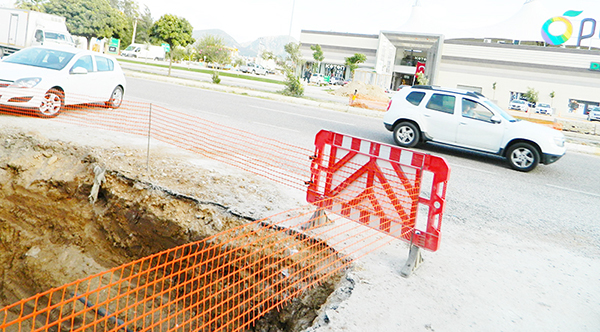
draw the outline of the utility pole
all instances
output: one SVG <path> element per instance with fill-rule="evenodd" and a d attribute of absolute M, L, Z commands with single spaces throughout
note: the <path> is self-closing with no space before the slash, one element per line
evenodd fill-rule
<path fill-rule="evenodd" d="M 289 31 L 289 40 L 291 43 L 292 36 L 291 38 L 292 28 L 293 18 L 294 14 L 295 4 L 295 0 L 293 0 L 292 12 L 291 15 Z"/>

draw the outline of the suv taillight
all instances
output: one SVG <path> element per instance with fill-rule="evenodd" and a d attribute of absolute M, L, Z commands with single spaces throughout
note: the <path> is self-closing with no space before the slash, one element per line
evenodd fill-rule
<path fill-rule="evenodd" d="M 390 108 L 392 103 L 392 100 L 390 100 L 387 107 L 386 112 L 389 111 Z"/>

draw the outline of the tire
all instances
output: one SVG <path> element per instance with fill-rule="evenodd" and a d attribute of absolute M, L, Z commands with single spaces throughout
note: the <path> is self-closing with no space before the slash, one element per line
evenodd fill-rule
<path fill-rule="evenodd" d="M 38 109 L 38 115 L 43 118 L 53 118 L 59 115 L 64 106 L 64 96 L 63 92 L 57 89 L 50 89 L 45 93 L 42 101 Z"/>
<path fill-rule="evenodd" d="M 119 108 L 122 102 L 124 92 L 122 87 L 121 86 L 117 86 L 113 91 L 110 98 L 106 103 L 107 107 L 115 109 Z"/>
<path fill-rule="evenodd" d="M 515 170 L 524 172 L 528 172 L 536 168 L 540 161 L 540 154 L 538 150 L 532 145 L 528 143 L 518 143 L 511 145 L 507 151 L 506 157 L 509 164 Z"/>
<path fill-rule="evenodd" d="M 402 122 L 395 126 L 393 133 L 393 137 L 396 144 L 402 147 L 410 148 L 414 147 L 418 145 L 420 141 L 420 132 L 417 127 L 417 126 L 410 122 Z"/>

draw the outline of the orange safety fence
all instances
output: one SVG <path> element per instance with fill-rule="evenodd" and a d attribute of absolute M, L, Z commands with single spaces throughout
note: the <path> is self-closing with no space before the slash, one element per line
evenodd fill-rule
<path fill-rule="evenodd" d="M 395 239 L 347 219 L 332 215 L 329 225 L 316 225 L 306 212 L 292 218 L 282 218 L 287 212 L 231 229 L 200 241 L 173 248 L 107 271 L 36 295 L 0 309 L 0 331 L 243 331 L 272 309 L 280 307 L 321 284 L 335 284 L 340 274 L 354 261 Z"/>
<path fill-rule="evenodd" d="M 408 239 L 415 226 L 414 212 L 409 220 L 401 220 L 404 226 L 381 232 L 344 217 L 344 209 L 369 210 L 362 201 L 354 199 L 360 192 L 346 192 L 328 198 L 329 223 L 323 225 L 305 212 L 290 218 L 290 211 L 228 230 L 200 241 L 164 251 L 113 269 L 36 295 L 0 309 L 0 331 L 246 331 L 271 309 L 280 307 L 323 283 L 334 284 L 339 274 L 354 260 L 398 238 Z M 306 190 L 311 178 L 311 150 L 263 137 L 202 119 L 191 114 L 145 103 L 124 101 L 119 109 L 108 109 L 94 105 L 67 108 L 57 117 L 49 121 L 137 135 L 155 139 L 264 177 L 295 189 Z M 400 200 L 410 205 L 419 200 L 420 179 L 412 172 L 396 185 L 409 184 Z M 337 170 L 336 176 L 349 177 L 362 165 L 349 160 L 347 168 Z M 377 215 L 395 214 L 398 207 L 384 205 Z M 28 111 L 3 108 L 0 112 L 12 114 L 32 114 Z M 380 166 L 383 174 L 397 174 L 398 170 L 390 166 Z M 356 182 L 367 188 L 371 185 L 367 179 L 357 178 Z M 333 201 L 343 203 L 340 208 Z"/>

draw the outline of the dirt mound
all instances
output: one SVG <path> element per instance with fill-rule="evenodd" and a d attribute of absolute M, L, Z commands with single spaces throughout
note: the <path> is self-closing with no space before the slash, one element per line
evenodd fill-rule
<path fill-rule="evenodd" d="M 356 82 L 354 81 L 332 92 L 333 95 L 339 96 L 350 97 L 356 90 L 359 96 L 358 99 L 374 100 L 381 101 L 388 101 L 389 99 L 388 95 L 385 92 L 385 90 L 377 86 L 366 84 L 362 82 Z"/>

